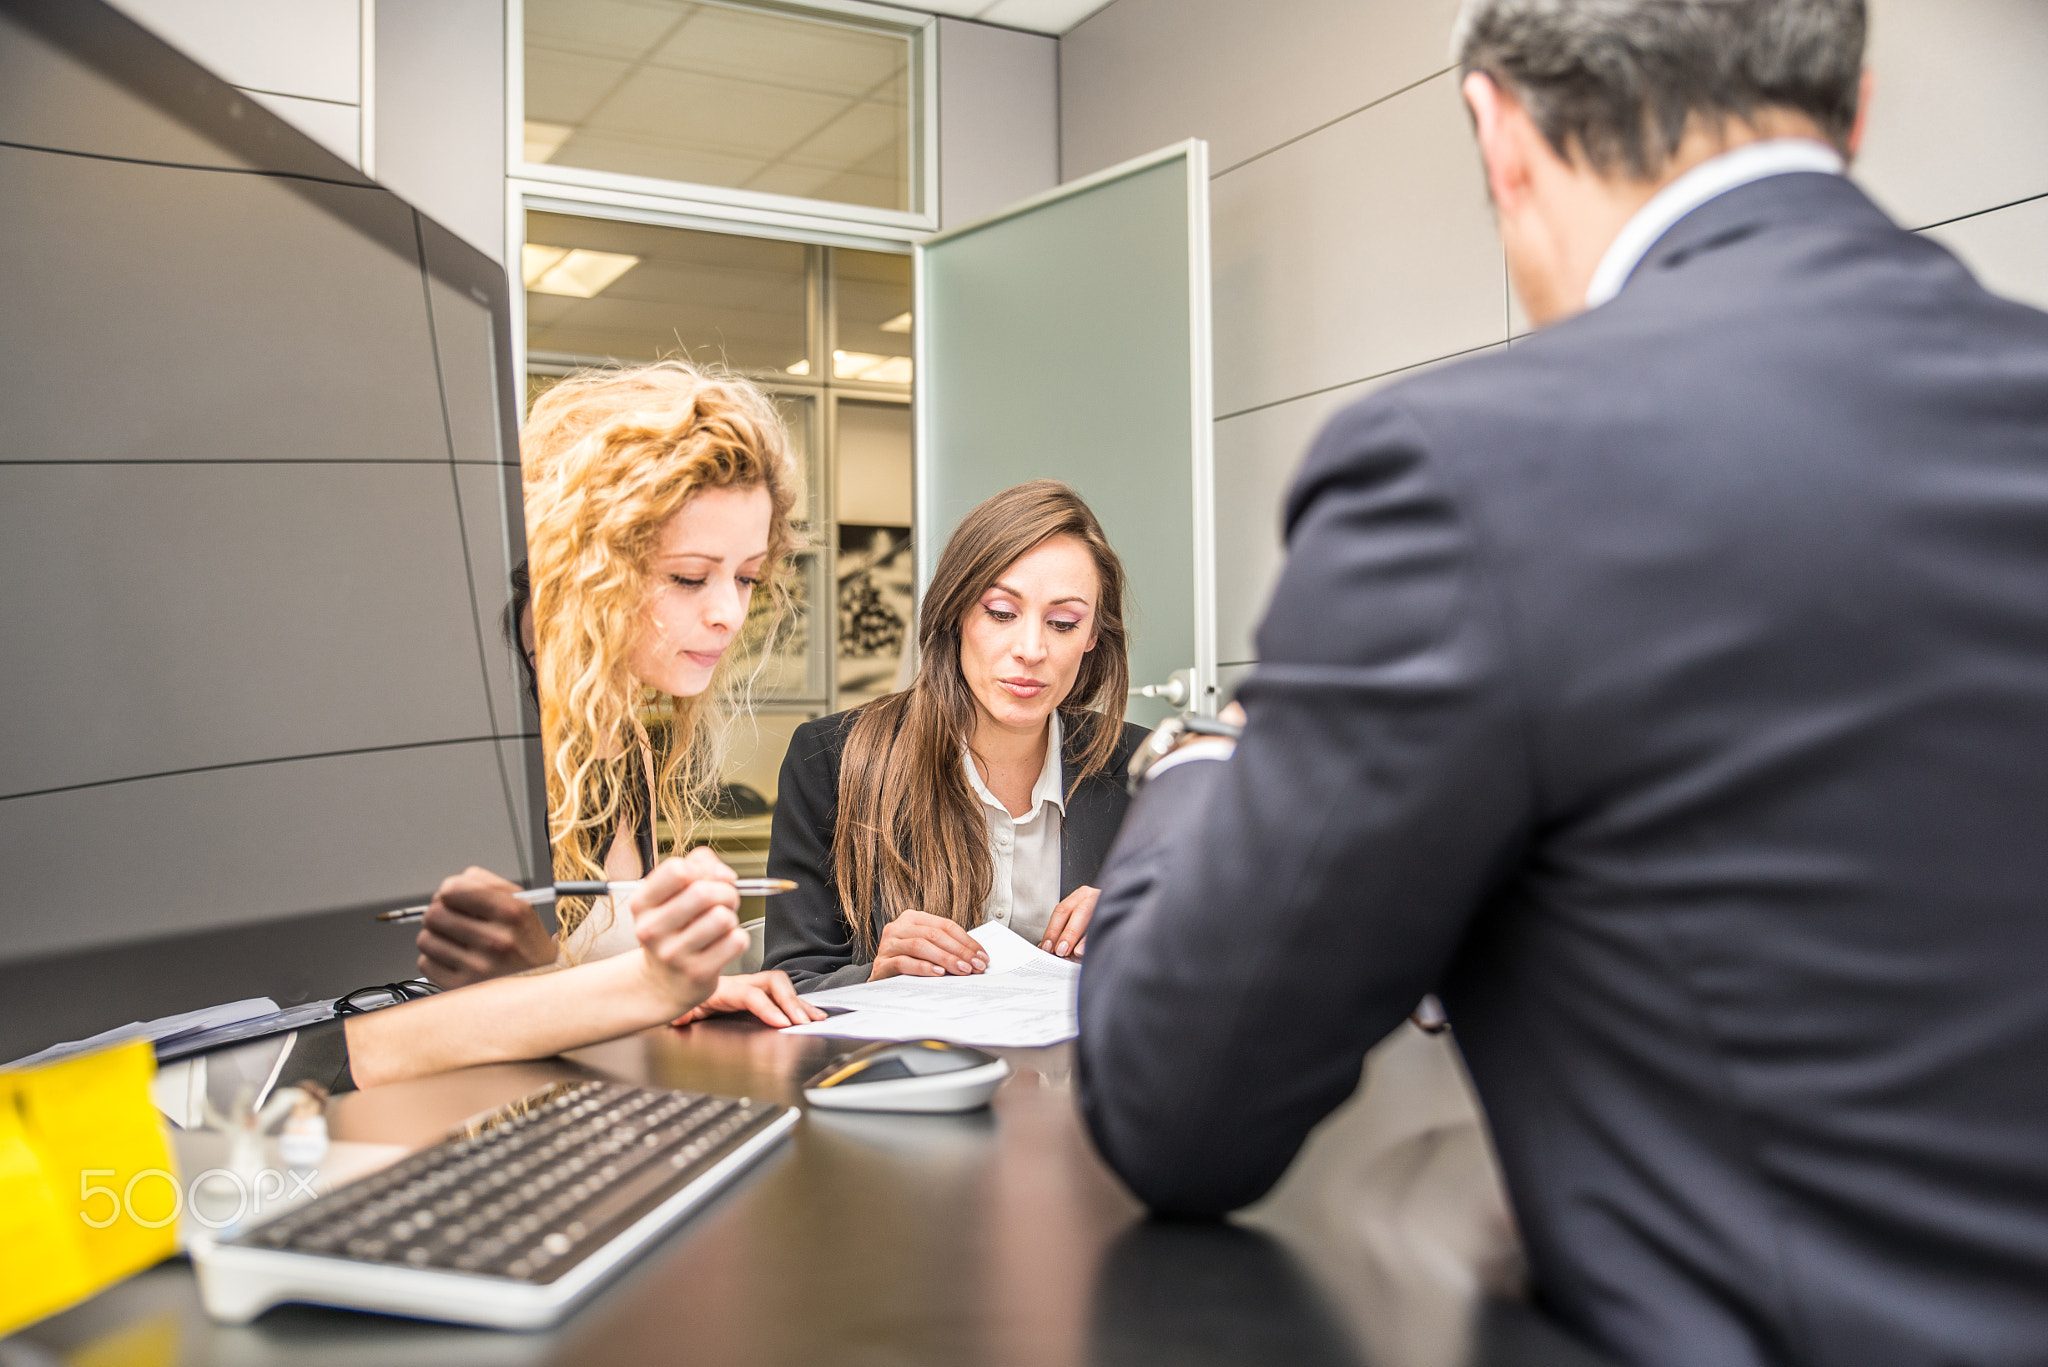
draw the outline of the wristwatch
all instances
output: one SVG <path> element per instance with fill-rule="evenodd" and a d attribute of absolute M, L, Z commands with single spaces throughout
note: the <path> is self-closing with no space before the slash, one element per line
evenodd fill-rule
<path fill-rule="evenodd" d="M 1179 714 L 1167 719 L 1146 738 L 1134 753 L 1129 764 L 1128 791 L 1134 796 L 1156 764 L 1184 744 L 1202 737 L 1222 738 L 1234 744 L 1241 734 L 1241 727 L 1213 719 Z"/>

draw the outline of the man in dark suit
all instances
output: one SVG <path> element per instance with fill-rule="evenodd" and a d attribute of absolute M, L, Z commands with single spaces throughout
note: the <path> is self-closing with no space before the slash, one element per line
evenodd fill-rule
<path fill-rule="evenodd" d="M 2048 1362 L 2048 342 L 2048 316 L 1988 295 L 1942 247 L 1897 228 L 1836 170 L 1855 145 L 1864 18 L 1862 0 L 1469 0 L 1457 48 L 1511 270 L 1540 332 L 1510 350 L 1385 389 L 1335 418 L 1313 448 L 1287 502 L 1288 563 L 1259 633 L 1260 665 L 1239 695 L 1249 721 L 1233 755 L 1199 763 L 1206 740 L 1157 764 L 1107 866 L 1081 990 L 1080 1086 L 1096 1143 L 1141 1199 L 1166 1212 L 1221 1213 L 1266 1192 L 1316 1123 L 1355 1088 L 1363 1055 L 1429 991 L 1442 996 L 1491 1121 L 1540 1302 L 1592 1342 L 1629 1364 L 2012 1364 Z"/>

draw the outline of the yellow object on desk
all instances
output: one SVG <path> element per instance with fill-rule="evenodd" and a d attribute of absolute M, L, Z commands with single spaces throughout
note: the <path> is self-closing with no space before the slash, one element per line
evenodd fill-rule
<path fill-rule="evenodd" d="M 156 1058 L 149 1042 L 137 1041 L 100 1052 L 20 1071 L 0 1071 L 0 1336 L 53 1312 L 176 1252 L 183 1195 L 160 1118 L 148 1095 Z"/>

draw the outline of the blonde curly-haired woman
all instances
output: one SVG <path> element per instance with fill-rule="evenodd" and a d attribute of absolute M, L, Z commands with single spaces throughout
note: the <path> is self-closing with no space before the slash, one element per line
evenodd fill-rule
<path fill-rule="evenodd" d="M 722 733 L 748 682 L 735 650 L 756 592 L 781 608 L 800 486 L 782 425 L 768 397 L 746 381 L 671 362 L 567 378 L 535 402 L 522 437 L 536 668 L 556 876 L 569 879 L 646 879 L 632 905 L 558 906 L 559 938 L 550 940 L 514 884 L 476 867 L 443 882 L 420 933 L 421 968 L 455 992 L 349 1020 L 346 1036 L 352 1076 L 359 1086 L 481 1062 L 544 1056 L 689 1015 L 748 1010 L 777 1026 L 818 1018 L 779 972 L 720 978 L 719 970 L 746 947 L 732 871 L 705 848 L 653 866 L 655 818 L 684 833 L 698 824 L 720 769 Z M 642 721 L 650 702 L 668 724 L 651 728 Z M 506 977 L 553 964 L 562 972 Z"/>

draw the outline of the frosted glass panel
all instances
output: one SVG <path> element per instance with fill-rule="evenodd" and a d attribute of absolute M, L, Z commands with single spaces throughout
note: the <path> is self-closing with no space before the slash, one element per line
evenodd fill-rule
<path fill-rule="evenodd" d="M 1134 684 L 1164 682 L 1173 671 L 1201 666 L 1205 688 L 1214 679 L 1206 594 L 1199 593 L 1196 499 L 1209 480 L 1208 423 L 1195 417 L 1207 404 L 1205 186 L 1198 144 L 1130 173 L 1090 184 L 963 232 L 936 239 L 920 249 L 920 583 L 927 582 L 946 538 L 969 508 L 997 491 L 1032 478 L 1053 477 L 1071 483 L 1093 507 L 1126 565 L 1134 600 L 1127 607 Z M 1152 725 L 1171 709 L 1134 699 L 1130 718 Z"/>

